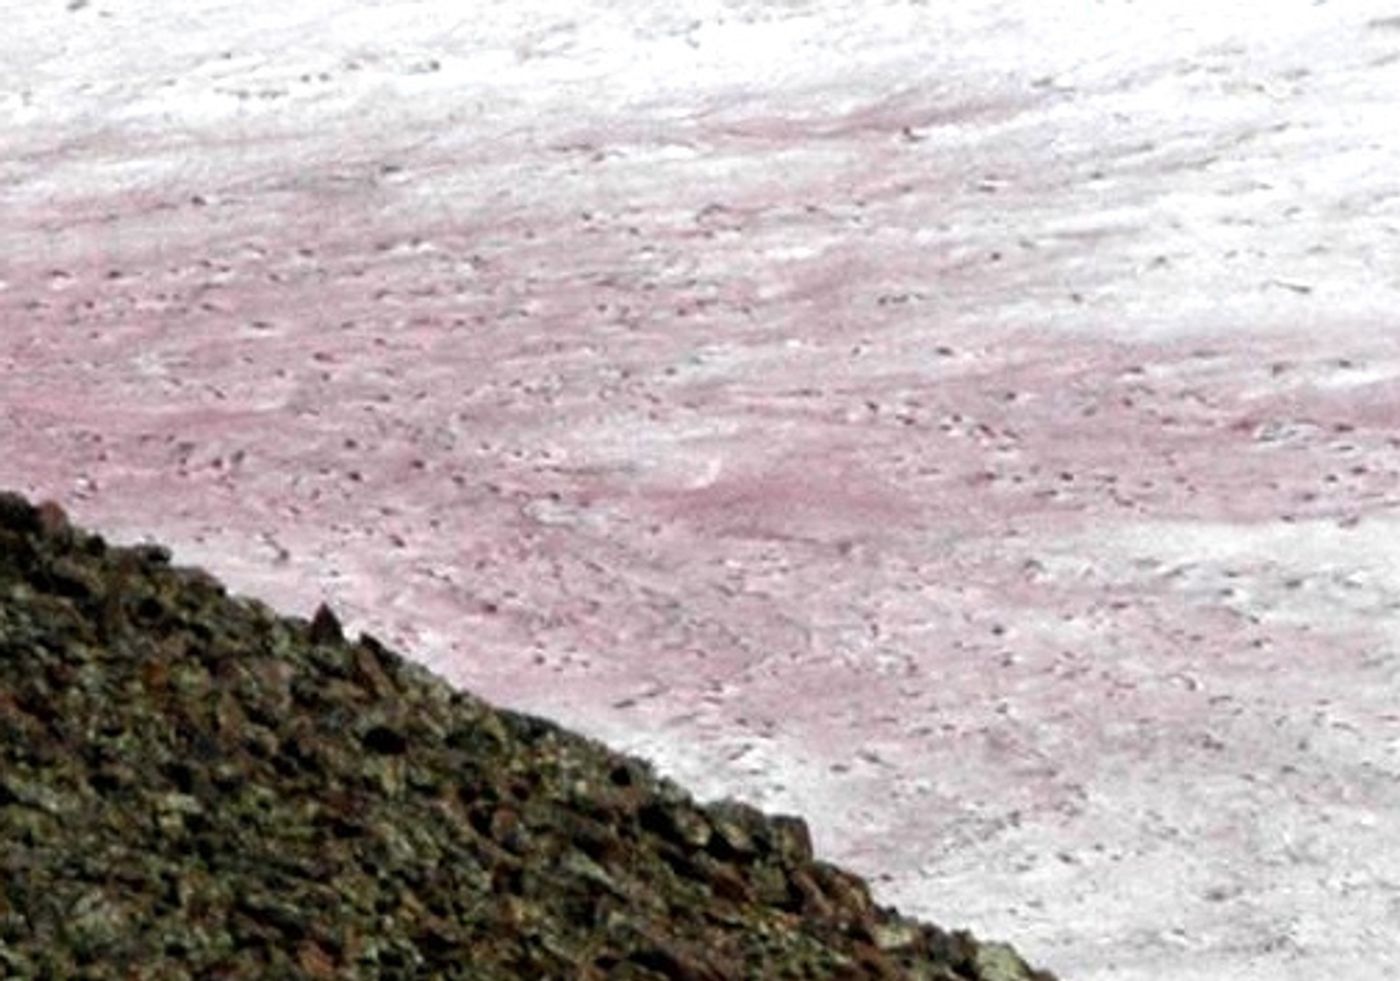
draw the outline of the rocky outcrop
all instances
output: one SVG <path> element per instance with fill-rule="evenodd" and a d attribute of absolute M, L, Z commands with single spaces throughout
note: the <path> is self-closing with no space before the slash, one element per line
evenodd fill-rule
<path fill-rule="evenodd" d="M 535 717 L 498 709 L 448 685 L 364 635 L 349 642 L 329 609 L 308 621 L 279 616 L 258 601 L 233 597 L 205 572 L 171 567 L 169 551 L 155 545 L 120 549 L 69 525 L 60 508 L 0 493 L 0 841 L 0 976 L 128 978 L 881 978 L 1047 981 L 1006 947 L 910 920 L 874 903 L 861 879 L 815 857 L 805 822 L 729 801 L 703 806 L 644 764 Z"/>

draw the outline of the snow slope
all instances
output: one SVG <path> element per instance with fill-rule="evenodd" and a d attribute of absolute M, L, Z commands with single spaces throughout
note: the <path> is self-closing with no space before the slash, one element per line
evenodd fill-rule
<path fill-rule="evenodd" d="M 1400 648 L 1397 643 L 1400 435 L 1400 9 L 1380 2 L 741 2 L 210 2 L 9 0 L 0 14 L 0 485 L 63 501 L 81 522 L 166 541 L 240 588 L 303 612 L 321 600 L 462 684 L 649 755 L 692 787 L 810 816 L 819 850 L 871 877 L 883 902 L 1015 944 L 1071 979 L 1391 978 L 1400 972 Z"/>

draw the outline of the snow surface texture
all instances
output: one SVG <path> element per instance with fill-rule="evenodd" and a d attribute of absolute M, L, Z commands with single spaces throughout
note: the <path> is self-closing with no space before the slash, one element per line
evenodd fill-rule
<path fill-rule="evenodd" d="M 646 754 L 706 796 L 728 793 L 811 817 L 819 850 L 873 878 L 879 900 L 1016 945 L 1073 980 L 1391 978 L 1400 974 L 1400 577 L 1400 3 L 793 0 L 427 2 L 10 0 L 0 18 L 0 485 L 61 500 L 82 523 L 151 538 L 284 609 L 308 611 L 321 600 L 467 687 Z"/>

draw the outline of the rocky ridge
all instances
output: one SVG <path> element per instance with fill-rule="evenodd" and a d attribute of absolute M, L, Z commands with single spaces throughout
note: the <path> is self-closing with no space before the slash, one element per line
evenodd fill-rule
<path fill-rule="evenodd" d="M 814 856 L 805 822 L 728 800 L 704 806 L 643 763 L 535 717 L 492 707 L 362 635 L 351 642 L 324 606 L 311 620 L 282 617 L 257 600 L 231 596 L 207 572 L 173 566 L 163 546 L 112 547 L 100 536 L 72 527 L 60 507 L 0 492 L 0 841 L 0 976 L 47 978 L 582 978 L 586 979 L 875 978 L 956 981 L 1054 981 L 1051 973 L 1030 969 L 1011 948 L 909 919 L 874 903 L 861 879 Z"/>

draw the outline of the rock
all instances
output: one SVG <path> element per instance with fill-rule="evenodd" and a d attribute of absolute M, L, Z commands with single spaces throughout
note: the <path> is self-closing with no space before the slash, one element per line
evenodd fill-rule
<path fill-rule="evenodd" d="M 1032 971 L 1010 946 L 999 943 L 982 943 L 973 961 L 982 981 L 1027 981 L 1034 976 Z"/>
<path fill-rule="evenodd" d="M 344 642 L 344 635 L 338 619 L 326 604 L 322 603 L 317 607 L 309 628 L 309 638 L 312 644 L 340 644 Z"/>
<path fill-rule="evenodd" d="M 39 531 L 40 525 L 36 510 L 30 502 L 18 494 L 7 492 L 0 492 L 0 528 L 23 533 Z"/>
<path fill-rule="evenodd" d="M 797 865 L 809 863 L 814 858 L 810 831 L 805 821 L 799 817 L 788 815 L 775 815 L 770 820 L 773 835 L 780 858 L 788 864 Z"/>
<path fill-rule="evenodd" d="M 806 822 L 730 801 L 704 806 L 645 765 L 535 717 L 493 708 L 364 637 L 350 647 L 328 606 L 319 607 L 311 623 L 281 619 L 261 604 L 231 597 L 205 572 L 171 567 L 157 545 L 113 549 L 15 495 L 0 493 L 0 902 L 0 974 L 9 977 L 422 977 L 494 980 L 525 977 L 636 978 L 932 978 L 944 981 L 1045 981 L 1006 947 L 911 921 L 873 905 L 861 879 L 814 858 Z"/>
<path fill-rule="evenodd" d="M 35 510 L 35 517 L 40 533 L 55 537 L 62 537 L 71 533 L 69 522 L 66 512 L 54 501 L 43 501 Z"/>

